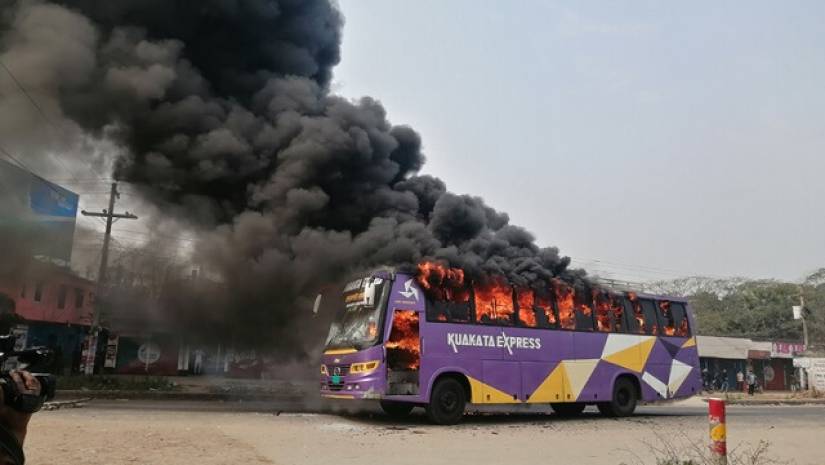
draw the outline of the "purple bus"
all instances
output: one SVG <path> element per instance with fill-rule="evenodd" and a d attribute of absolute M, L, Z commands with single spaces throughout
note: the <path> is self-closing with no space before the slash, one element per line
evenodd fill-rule
<path fill-rule="evenodd" d="M 638 401 L 649 402 L 689 397 L 699 392 L 701 385 L 693 316 L 685 299 L 603 291 L 579 292 L 558 281 L 522 289 L 495 277 L 484 283 L 465 284 L 462 271 L 424 263 L 416 275 L 387 270 L 376 271 L 345 285 L 343 303 L 331 327 L 321 365 L 321 396 L 331 399 L 376 399 L 387 414 L 405 416 L 416 406 L 425 407 L 428 417 L 437 424 L 453 424 L 461 420 L 466 404 L 549 404 L 558 415 L 577 415 L 588 405 L 595 405 L 606 416 L 631 416 Z"/>

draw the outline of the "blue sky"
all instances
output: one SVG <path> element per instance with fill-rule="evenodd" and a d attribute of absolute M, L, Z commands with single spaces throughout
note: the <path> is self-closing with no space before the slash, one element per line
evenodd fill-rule
<path fill-rule="evenodd" d="M 425 172 L 444 178 L 451 190 L 480 196 L 534 233 L 542 245 L 556 245 L 580 265 L 604 275 L 630 279 L 662 279 L 689 274 L 796 279 L 825 264 L 825 156 L 825 2 L 562 2 L 340 0 L 346 20 L 342 60 L 335 73 L 335 91 L 348 97 L 373 96 L 385 105 L 393 123 L 413 125 L 422 135 L 428 160 Z"/>

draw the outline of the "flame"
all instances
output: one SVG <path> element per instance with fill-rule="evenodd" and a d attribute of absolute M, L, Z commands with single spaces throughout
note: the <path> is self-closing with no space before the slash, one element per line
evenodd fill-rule
<path fill-rule="evenodd" d="M 601 332 L 608 332 L 612 330 L 612 324 L 610 312 L 611 312 L 611 299 L 603 294 L 601 295 L 597 295 L 595 299 L 596 320 L 597 330 Z"/>
<path fill-rule="evenodd" d="M 398 367 L 403 369 L 416 370 L 420 367 L 420 348 L 419 325 L 419 316 L 417 312 L 409 310 L 395 310 L 393 316 L 392 329 L 388 340 L 385 346 L 388 350 L 388 359 L 398 359 L 389 365 L 392 369 Z"/>
<path fill-rule="evenodd" d="M 463 270 L 458 268 L 450 268 L 440 263 L 429 261 L 418 263 L 418 272 L 416 279 L 418 283 L 432 300 L 458 302 L 464 303 L 469 302 L 470 296 L 470 291 L 465 282 L 465 275 Z"/>
<path fill-rule="evenodd" d="M 504 324 L 511 324 L 514 312 L 513 297 L 513 291 L 509 284 L 502 277 L 491 277 L 487 285 L 474 285 L 476 320 L 483 323 L 488 322 L 496 322 Z"/>
<path fill-rule="evenodd" d="M 614 321 L 615 331 L 619 332 L 623 332 L 624 320 L 623 318 L 624 308 L 620 300 L 614 298 L 610 298 L 610 306 L 614 316 Z"/>
<path fill-rule="evenodd" d="M 548 322 L 552 325 L 556 325 L 557 321 L 555 314 L 553 310 L 551 298 L 547 297 L 538 296 L 536 299 L 535 306 L 540 307 L 544 312 L 547 317 Z"/>
<path fill-rule="evenodd" d="M 634 313 L 634 317 L 637 322 L 637 334 L 645 334 L 647 329 L 645 325 L 644 317 L 638 297 L 635 292 L 627 292 L 627 298 L 631 303 Z"/>
<path fill-rule="evenodd" d="M 659 301 L 659 307 L 666 323 L 663 329 L 664 334 L 669 336 L 673 336 L 676 332 L 676 328 L 674 326 L 673 316 L 670 310 L 670 301 Z"/>
<path fill-rule="evenodd" d="M 537 327 L 537 322 L 533 309 L 535 302 L 535 294 L 533 290 L 528 288 L 517 288 L 517 298 L 519 309 L 519 316 L 520 320 L 525 326 L 532 327 Z"/>
<path fill-rule="evenodd" d="M 685 315 L 679 327 L 677 336 L 687 337 L 689 333 L 688 323 L 687 316 Z"/>
<path fill-rule="evenodd" d="M 557 280 L 553 280 L 553 284 L 555 291 L 560 323 L 562 328 L 569 329 L 574 329 L 575 327 L 574 303 L 575 295 L 575 291 L 570 287 Z"/>

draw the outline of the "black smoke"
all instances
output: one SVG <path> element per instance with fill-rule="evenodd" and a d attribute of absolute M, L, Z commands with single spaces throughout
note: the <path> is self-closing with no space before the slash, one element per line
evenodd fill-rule
<path fill-rule="evenodd" d="M 330 93 L 333 68 L 339 62 L 343 17 L 328 0 L 62 0 L 58 1 L 19 1 L 2 8 L 1 53 L 17 59 L 16 68 L 36 67 L 55 77 L 34 90 L 54 94 L 63 115 L 91 135 L 116 141 L 124 150 L 114 162 L 116 177 L 140 187 L 142 194 L 172 215 L 182 217 L 201 233 L 196 257 L 219 275 L 224 298 L 170 300 L 167 311 L 178 316 L 180 324 L 203 335 L 230 334 L 236 344 L 269 344 L 277 348 L 298 347 L 312 297 L 321 286 L 340 281 L 348 272 L 378 265 L 412 265 L 424 259 L 439 259 L 466 269 L 471 277 L 500 273 L 518 284 L 558 277 L 581 282 L 584 273 L 568 270 L 569 260 L 553 248 L 539 248 L 530 232 L 510 224 L 508 216 L 486 205 L 481 198 L 450 193 L 440 179 L 417 174 L 425 162 L 420 136 L 410 127 L 392 124 L 380 102 L 368 97 L 353 102 Z M 45 51 L 41 33 L 65 34 L 65 40 Z"/>

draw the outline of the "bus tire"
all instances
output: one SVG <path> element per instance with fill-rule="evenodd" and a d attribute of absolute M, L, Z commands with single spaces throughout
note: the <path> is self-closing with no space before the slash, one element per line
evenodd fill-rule
<path fill-rule="evenodd" d="M 379 402 L 383 411 L 389 416 L 393 418 L 404 418 L 408 416 L 411 412 L 415 406 L 415 405 L 411 403 L 390 401 L 383 400 Z"/>
<path fill-rule="evenodd" d="M 441 425 L 450 425 L 458 423 L 463 416 L 466 402 L 466 395 L 465 390 L 461 383 L 454 378 L 442 378 L 437 381 L 433 387 L 430 397 L 430 401 L 426 407 L 426 412 L 428 417 L 433 423 Z"/>
<path fill-rule="evenodd" d="M 621 377 L 616 380 L 613 389 L 612 401 L 597 404 L 598 409 L 602 415 L 609 417 L 624 417 L 632 415 L 635 410 L 638 400 L 636 385 L 628 377 Z"/>
<path fill-rule="evenodd" d="M 587 404 L 581 403 L 550 403 L 553 410 L 558 416 L 565 417 L 572 417 L 580 415 L 584 410 Z"/>

